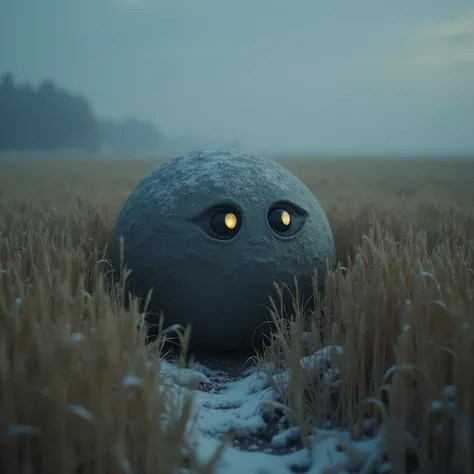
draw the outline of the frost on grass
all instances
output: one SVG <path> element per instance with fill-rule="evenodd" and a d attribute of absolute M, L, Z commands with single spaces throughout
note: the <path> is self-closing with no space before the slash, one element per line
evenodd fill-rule
<path fill-rule="evenodd" d="M 344 349 L 340 346 L 327 346 L 314 354 L 309 356 L 303 357 L 300 361 L 301 368 L 305 370 L 305 372 L 311 376 L 311 374 L 317 375 L 322 371 L 324 371 L 324 377 L 326 382 L 337 377 L 337 368 L 332 368 L 331 366 L 333 353 L 341 357 L 344 353 Z M 282 372 L 276 373 L 273 377 L 273 381 L 283 390 L 287 390 L 290 383 L 292 375 L 290 369 L 287 369 Z"/>
<path fill-rule="evenodd" d="M 203 373 L 197 370 L 190 368 L 177 367 L 167 361 L 163 361 L 161 365 L 161 372 L 166 378 L 183 387 L 187 387 L 189 388 L 197 386 L 201 384 L 210 384 L 211 380 Z"/>

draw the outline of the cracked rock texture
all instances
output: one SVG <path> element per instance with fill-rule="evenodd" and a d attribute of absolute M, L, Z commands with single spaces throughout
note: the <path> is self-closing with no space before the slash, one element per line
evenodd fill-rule
<path fill-rule="evenodd" d="M 117 221 L 113 239 L 112 257 L 115 269 L 120 269 L 120 236 L 124 237 L 124 262 L 131 271 L 129 279 L 131 292 L 144 296 L 153 287 L 153 296 L 148 310 L 150 323 L 157 323 L 159 312 L 163 310 L 165 326 L 175 324 L 192 324 L 191 349 L 203 351 L 239 350 L 260 345 L 262 336 L 270 326 L 262 323 L 268 320 L 269 294 L 275 298 L 274 281 L 292 286 L 294 275 L 298 277 L 299 286 L 306 297 L 310 296 L 309 284 L 316 267 L 322 280 L 327 267 L 335 264 L 335 246 L 329 223 L 316 198 L 302 182 L 279 164 L 254 155 L 230 150 L 193 152 L 158 165 L 138 184 L 125 203 Z M 220 241 L 206 233 L 209 211 L 220 205 L 230 206 L 240 213 L 241 226 L 234 238 Z M 302 226 L 294 235 L 283 237 L 272 231 L 267 219 L 269 208 L 279 202 L 285 202 L 302 211 Z"/>

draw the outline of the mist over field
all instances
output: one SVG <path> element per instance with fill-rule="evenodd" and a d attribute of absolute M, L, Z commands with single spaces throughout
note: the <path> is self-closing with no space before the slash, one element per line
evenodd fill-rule
<path fill-rule="evenodd" d="M 366 0 L 356 2 L 302 0 L 296 4 L 282 0 L 225 2 L 220 1 L 84 0 L 80 2 L 3 0 L 0 5 L 0 72 L 4 72 L 0 94 L 0 151 L 79 151 L 107 155 L 171 155 L 198 148 L 232 147 L 274 155 L 340 156 L 474 155 L 474 6 L 470 0 L 429 0 L 385 2 Z"/>

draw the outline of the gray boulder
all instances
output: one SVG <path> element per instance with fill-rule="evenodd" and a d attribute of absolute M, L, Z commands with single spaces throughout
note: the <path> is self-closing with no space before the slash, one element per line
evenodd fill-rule
<path fill-rule="evenodd" d="M 310 296 L 310 283 L 316 267 L 319 271 L 321 288 L 327 267 L 335 264 L 335 248 L 332 232 L 326 216 L 313 194 L 301 181 L 277 163 L 253 155 L 232 150 L 194 152 L 168 161 L 155 167 L 137 186 L 126 201 L 116 223 L 113 241 L 112 255 L 114 267 L 120 269 L 120 237 L 124 237 L 124 263 L 131 271 L 129 282 L 132 293 L 144 296 L 153 287 L 153 296 L 148 311 L 155 315 L 148 318 L 150 323 L 157 323 L 159 314 L 163 310 L 165 325 L 192 323 L 191 348 L 200 351 L 241 350 L 261 344 L 262 334 L 268 333 L 269 295 L 275 296 L 273 282 L 287 283 L 291 288 L 295 274 L 306 297 Z"/>

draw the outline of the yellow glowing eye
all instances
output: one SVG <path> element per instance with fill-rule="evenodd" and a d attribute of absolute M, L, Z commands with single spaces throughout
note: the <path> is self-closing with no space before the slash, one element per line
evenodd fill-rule
<path fill-rule="evenodd" d="M 285 209 L 281 207 L 276 207 L 269 210 L 268 217 L 268 222 L 273 230 L 278 234 L 287 235 L 293 225 L 291 213 Z"/>
<path fill-rule="evenodd" d="M 282 211 L 281 217 L 282 223 L 286 226 L 290 225 L 291 221 L 291 217 L 289 213 L 285 210 Z"/>
<path fill-rule="evenodd" d="M 227 239 L 231 238 L 237 234 L 240 227 L 241 223 L 240 217 L 238 212 L 228 209 L 220 212 L 216 212 L 210 220 L 210 226 L 211 236 L 215 238 L 222 239 Z"/>
<path fill-rule="evenodd" d="M 227 213 L 225 216 L 225 224 L 227 227 L 227 228 L 232 230 L 236 228 L 237 224 L 237 217 L 235 214 L 231 213 Z"/>

